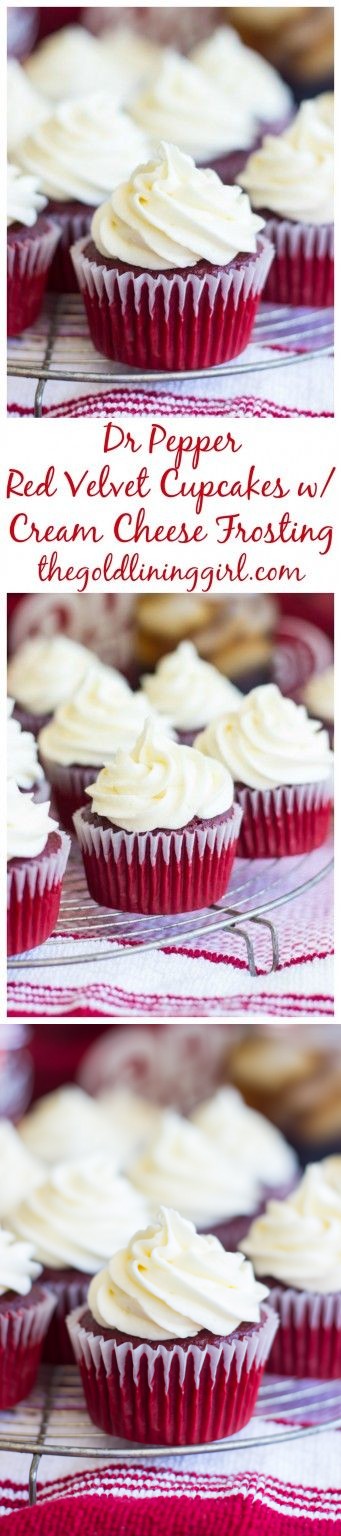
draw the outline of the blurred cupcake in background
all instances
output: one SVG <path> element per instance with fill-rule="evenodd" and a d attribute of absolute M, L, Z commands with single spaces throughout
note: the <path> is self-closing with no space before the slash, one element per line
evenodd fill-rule
<path fill-rule="evenodd" d="M 136 599 L 134 642 L 139 669 L 153 669 L 160 657 L 172 650 L 183 640 L 191 640 L 200 655 L 245 692 L 258 683 L 270 680 L 274 645 L 274 633 L 277 617 L 277 608 L 272 598 L 248 598 L 216 599 L 211 597 L 187 595 L 185 598 L 177 595 L 144 595 Z"/>
<path fill-rule="evenodd" d="M 185 154 L 190 155 L 198 166 L 215 170 L 223 182 L 232 183 L 257 138 L 255 120 L 250 105 L 236 94 L 232 97 L 224 92 L 220 81 L 214 80 L 192 61 L 170 49 L 165 51 L 141 92 L 136 94 L 130 106 L 131 115 L 147 136 L 157 144 L 162 140 L 175 145 Z"/>
<path fill-rule="evenodd" d="M 36 173 L 27 175 L 19 165 L 10 163 L 7 167 L 7 335 L 12 336 L 20 335 L 39 315 L 55 251 L 59 241 L 59 230 L 57 224 L 46 212 L 47 202 L 39 177 Z"/>
<path fill-rule="evenodd" d="M 310 717 L 320 719 L 328 731 L 331 748 L 333 747 L 334 739 L 334 665 L 331 665 L 322 672 L 314 674 L 306 684 L 301 695 L 301 699 L 307 710 Z"/>
<path fill-rule="evenodd" d="M 63 825 L 73 831 L 73 814 L 85 803 L 87 787 L 93 783 L 102 767 L 111 764 L 117 751 L 132 748 L 145 722 L 151 715 L 151 706 L 143 693 L 132 693 L 126 680 L 112 668 L 105 667 L 94 659 L 94 663 L 86 673 L 72 697 L 59 706 L 52 718 L 39 734 L 38 740 L 40 757 L 52 787 L 57 808 Z M 92 760 L 96 754 L 96 764 Z"/>
<path fill-rule="evenodd" d="M 191 746 L 198 731 L 204 729 L 208 722 L 224 711 L 239 708 L 243 695 L 216 668 L 202 659 L 190 641 L 183 641 L 175 650 L 161 659 L 158 663 L 154 674 L 146 674 L 142 679 L 142 689 L 150 705 L 161 718 L 165 718 L 176 729 L 180 742 Z"/>
<path fill-rule="evenodd" d="M 15 716 L 20 722 L 22 728 L 32 732 L 36 737 L 59 705 L 74 692 L 94 658 L 92 652 L 82 645 L 62 634 L 56 634 L 51 637 L 37 635 L 24 641 L 9 659 L 7 674 L 8 693 L 15 701 Z"/>
<path fill-rule="evenodd" d="M 25 1241 L 18 1241 L 17 1237 L 4 1226 L 0 1226 L 0 1410 L 9 1410 L 28 1395 L 34 1386 L 38 1370 L 44 1341 L 55 1304 L 54 1298 L 49 1291 L 41 1282 L 41 1265 L 35 1261 L 32 1245 Z"/>
<path fill-rule="evenodd" d="M 39 1098 L 20 1122 L 18 1130 L 22 1144 L 28 1153 L 44 1165 L 52 1166 L 64 1160 L 68 1162 L 104 1151 L 110 1152 L 119 1166 L 119 1146 L 115 1134 L 114 1125 L 110 1124 L 99 1103 L 79 1087 L 73 1084 L 64 1084 L 62 1087 Z"/>
<path fill-rule="evenodd" d="M 9 956 L 32 949 L 43 943 L 52 934 L 59 912 L 63 879 L 70 849 L 70 840 L 49 815 L 50 806 L 49 801 L 35 802 L 30 792 L 24 794 L 13 780 L 7 780 L 7 950 Z"/>
<path fill-rule="evenodd" d="M 192 1122 L 228 1157 L 235 1158 L 238 1165 L 247 1170 L 261 1185 L 261 1197 L 264 1201 L 272 1193 L 279 1198 L 287 1194 L 297 1181 L 298 1173 L 298 1161 L 294 1152 L 278 1129 L 264 1116 L 247 1105 L 238 1091 L 232 1087 L 220 1087 L 214 1095 L 198 1106 L 191 1116 Z"/>
<path fill-rule="evenodd" d="M 333 1380 L 341 1376 L 341 1159 L 332 1158 L 325 1163 L 309 1165 L 296 1190 L 285 1201 L 269 1200 L 265 1213 L 255 1219 L 241 1245 L 243 1251 L 252 1261 L 256 1276 L 264 1279 L 269 1287 L 269 1302 L 280 1319 L 267 1369 L 280 1375 Z"/>
<path fill-rule="evenodd" d="M 156 1209 L 161 1201 L 177 1210 L 185 1218 L 194 1222 L 199 1231 L 214 1234 L 226 1249 L 233 1249 L 249 1225 L 249 1213 L 258 1211 L 262 1202 L 262 1187 L 255 1167 L 242 1161 L 233 1148 L 228 1150 L 206 1134 L 205 1129 L 171 1110 L 165 1110 L 153 1134 L 140 1153 L 128 1168 L 129 1177 L 134 1185 Z"/>
<path fill-rule="evenodd" d="M 18 720 L 13 717 L 14 700 L 7 698 L 7 778 L 13 779 L 21 791 L 32 791 L 34 800 L 40 801 L 48 799 L 50 794 L 50 788 L 38 759 L 38 752 L 35 738 L 31 732 L 23 731 Z"/>
<path fill-rule="evenodd" d="M 0 1190 L 0 1222 L 8 1217 L 10 1212 L 24 1197 L 44 1179 L 44 1164 L 26 1148 L 18 1132 L 10 1120 L 0 1117 L 0 1166 L 3 1174 Z"/>
<path fill-rule="evenodd" d="M 64 26 L 43 39 L 25 61 L 24 68 L 27 80 L 34 90 L 40 93 L 51 102 L 56 103 L 78 97 L 85 97 L 96 91 L 108 91 L 113 97 L 115 93 L 115 78 L 107 51 L 95 37 L 81 24 Z"/>
<path fill-rule="evenodd" d="M 50 109 L 48 101 L 31 85 L 22 67 L 16 59 L 9 59 L 7 63 L 7 152 L 9 158 L 15 158 L 15 150 L 17 143 L 34 129 L 49 113 Z"/>
<path fill-rule="evenodd" d="M 302 104 L 291 126 L 280 136 L 267 135 L 260 147 L 249 157 L 239 178 L 240 183 L 249 194 L 252 206 L 263 214 L 267 234 L 274 246 L 275 256 L 266 282 L 265 299 L 285 304 L 327 307 L 333 304 L 334 288 L 334 164 L 333 141 L 333 97 L 327 94 Z"/>
<path fill-rule="evenodd" d="M 276 69 L 263 58 L 260 53 L 245 46 L 234 28 L 223 24 L 191 52 L 192 62 L 204 72 L 213 84 L 228 96 L 230 102 L 235 100 L 239 107 L 244 106 L 246 111 L 253 116 L 258 133 L 282 131 L 293 113 L 293 95 Z"/>
<path fill-rule="evenodd" d="M 334 9 L 330 6 L 234 6 L 228 8 L 228 16 L 233 25 L 237 26 L 244 41 L 261 52 L 289 81 L 297 100 L 316 93 L 323 88 L 330 88 L 333 79 L 334 51 L 333 25 L 334 19 Z"/>

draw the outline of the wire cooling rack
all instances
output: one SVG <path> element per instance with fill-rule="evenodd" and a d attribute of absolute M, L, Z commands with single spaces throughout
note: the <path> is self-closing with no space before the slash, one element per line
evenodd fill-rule
<path fill-rule="evenodd" d="M 256 950 L 257 938 L 267 935 L 269 942 L 268 974 L 277 969 L 280 959 L 280 948 L 274 916 L 277 909 L 310 889 L 327 876 L 334 863 L 330 842 L 311 853 L 297 857 L 262 860 L 236 860 L 226 899 L 207 909 L 166 918 L 127 914 L 98 906 L 89 895 L 78 846 L 73 843 L 64 879 L 59 916 L 53 938 L 63 936 L 70 940 L 68 946 L 55 956 L 48 951 L 38 955 L 33 951 L 26 955 L 11 957 L 9 964 L 12 971 L 72 964 L 101 963 L 109 957 L 117 963 L 126 954 L 128 945 L 140 953 L 170 946 L 175 948 L 220 931 L 232 931 L 243 943 L 250 975 L 258 975 Z M 102 939 L 101 947 L 95 953 L 91 941 Z M 75 939 L 83 941 L 81 957 Z M 84 950 L 84 940 L 89 942 L 89 950 Z"/>
<path fill-rule="evenodd" d="M 28 1480 L 30 1504 L 36 1503 L 37 1494 L 37 1473 L 42 1456 L 98 1460 L 110 1458 L 111 1463 L 147 1464 L 156 1459 L 221 1451 L 243 1450 L 317 1434 L 325 1430 L 341 1427 L 341 1379 L 330 1382 L 264 1376 L 254 1414 L 246 1430 L 222 1441 L 195 1446 L 167 1447 L 140 1446 L 106 1435 L 92 1423 L 88 1415 L 77 1368 L 72 1366 L 45 1367 L 41 1368 L 36 1386 L 28 1399 L 14 1409 L 0 1413 L 0 1451 L 28 1453 L 31 1457 Z M 258 1429 L 257 1420 L 262 1420 L 262 1427 Z"/>
<path fill-rule="evenodd" d="M 232 373 L 242 375 L 251 372 L 297 364 L 311 358 L 332 355 L 334 309 L 296 309 L 284 306 L 261 305 L 256 319 L 251 343 L 243 353 L 231 362 L 210 368 L 179 372 L 174 375 L 167 372 L 146 372 L 109 361 L 96 351 L 90 339 L 81 295 L 48 295 L 41 314 L 35 325 L 17 338 L 10 339 L 8 345 L 8 375 L 37 379 L 34 414 L 41 417 L 45 387 L 48 380 L 78 383 L 100 383 L 104 385 L 134 387 L 144 384 L 162 383 L 166 386 L 175 380 L 190 380 L 196 377 L 224 377 Z M 273 349 L 273 355 L 259 358 L 259 346 Z"/>

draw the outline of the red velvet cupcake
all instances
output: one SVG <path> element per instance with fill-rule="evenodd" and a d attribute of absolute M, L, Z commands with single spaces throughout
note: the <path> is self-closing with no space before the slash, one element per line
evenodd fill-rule
<path fill-rule="evenodd" d="M 159 1117 L 157 1126 L 128 1167 L 128 1175 L 134 1186 L 155 1211 L 163 1202 L 184 1218 L 193 1222 L 200 1233 L 213 1234 L 227 1251 L 235 1250 L 241 1237 L 248 1231 L 252 1217 L 258 1213 L 260 1206 L 261 1184 L 252 1168 L 243 1166 L 236 1153 L 228 1154 L 216 1146 L 200 1127 L 171 1110 L 165 1110 Z"/>
<path fill-rule="evenodd" d="M 31 731 L 36 738 L 59 705 L 73 694 L 95 659 L 93 653 L 84 646 L 62 633 L 49 636 L 35 634 L 24 641 L 10 657 L 7 672 L 7 690 L 15 701 L 14 715 L 24 730 Z"/>
<path fill-rule="evenodd" d="M 120 746 L 128 748 L 133 745 L 150 711 L 146 698 L 140 693 L 133 694 L 126 680 L 116 670 L 102 665 L 93 658 L 93 662 L 73 694 L 56 711 L 52 719 L 39 735 L 39 749 L 41 760 L 53 789 L 54 799 L 61 822 L 68 831 L 73 831 L 73 815 L 86 801 L 87 788 L 93 783 L 104 764 L 109 763 Z M 96 764 L 92 760 L 96 751 Z"/>
<path fill-rule="evenodd" d="M 111 766 L 103 769 L 95 783 L 87 791 L 93 806 L 81 809 L 74 815 L 74 826 L 81 850 L 90 893 L 99 904 L 125 911 L 168 914 L 198 909 L 215 903 L 225 894 L 234 860 L 242 811 L 233 802 L 233 782 L 221 765 L 206 764 L 203 773 L 200 755 L 168 739 L 162 727 L 147 723 L 130 752 L 117 751 Z"/>
<path fill-rule="evenodd" d="M 263 1305 L 267 1288 L 256 1285 L 251 1265 L 240 1265 L 240 1255 L 227 1254 L 214 1237 L 200 1237 L 192 1223 L 184 1221 L 177 1213 L 162 1207 L 154 1225 L 135 1235 L 125 1250 L 120 1251 L 90 1284 L 87 1307 L 78 1309 L 68 1319 L 69 1332 L 90 1415 L 103 1431 L 143 1444 L 176 1445 L 195 1444 L 222 1439 L 243 1427 L 251 1417 L 276 1326 L 276 1314 Z M 193 1294 L 190 1283 L 190 1268 L 193 1255 Z"/>
<path fill-rule="evenodd" d="M 155 145 L 164 140 L 175 145 L 184 153 L 191 156 L 200 169 L 213 169 L 224 183 L 231 184 L 243 166 L 257 139 L 257 123 L 249 100 L 236 91 L 232 92 L 226 88 L 226 81 L 212 80 L 208 72 L 197 66 L 196 59 L 187 57 L 170 49 L 166 49 L 129 105 L 131 115 Z"/>
<path fill-rule="evenodd" d="M 37 1279 L 41 1272 L 41 1266 L 33 1260 L 31 1244 L 16 1239 L 13 1233 L 0 1227 L 0 1410 L 10 1409 L 28 1395 L 34 1385 L 41 1357 L 44 1339 L 55 1304 L 54 1298 L 44 1285 Z"/>
<path fill-rule="evenodd" d="M 269 272 L 264 293 L 265 300 L 295 306 L 330 307 L 334 300 L 334 237 L 333 218 L 334 198 L 333 179 L 334 171 L 333 148 L 333 97 L 326 94 L 314 100 L 303 103 L 291 127 L 280 137 L 267 136 L 259 150 L 252 154 L 239 178 L 239 182 L 249 193 L 252 206 L 263 212 L 266 232 L 274 247 L 274 259 Z"/>
<path fill-rule="evenodd" d="M 7 866 L 7 947 L 9 956 L 29 950 L 43 943 L 52 933 L 58 916 L 63 878 L 70 847 L 70 841 L 49 816 L 49 801 L 36 802 L 30 793 L 22 793 L 12 779 L 7 784 L 8 845 Z"/>
<path fill-rule="evenodd" d="M 217 668 L 203 659 L 190 641 L 182 641 L 175 650 L 161 657 L 154 672 L 142 676 L 142 688 L 151 708 L 175 729 L 179 740 L 184 745 L 192 745 L 196 735 L 216 716 L 239 706 L 242 700 L 242 694 Z"/>
<path fill-rule="evenodd" d="M 272 245 L 260 233 L 264 222 L 251 213 L 249 201 L 240 201 L 237 187 L 224 186 L 214 172 L 198 169 L 190 158 L 171 145 L 161 144 L 153 161 L 138 167 L 129 180 L 115 189 L 110 200 L 97 209 L 92 222 L 91 239 L 79 242 L 72 250 L 72 259 L 88 317 L 91 337 L 97 349 L 109 357 L 136 367 L 174 371 L 205 368 L 224 362 L 240 353 L 248 343 L 272 257 Z"/>
<path fill-rule="evenodd" d="M 39 316 L 50 268 L 59 238 L 59 230 L 54 221 L 41 212 L 47 201 L 41 194 L 37 178 L 32 175 L 26 175 L 15 166 L 9 163 L 7 174 L 7 330 L 9 336 L 18 336 Z"/>

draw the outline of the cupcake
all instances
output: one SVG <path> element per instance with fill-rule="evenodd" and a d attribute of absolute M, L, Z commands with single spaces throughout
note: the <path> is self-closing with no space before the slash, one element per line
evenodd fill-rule
<path fill-rule="evenodd" d="M 39 1098 L 20 1122 L 18 1130 L 22 1144 L 29 1154 L 50 1166 L 64 1161 L 68 1162 L 100 1152 L 107 1151 L 119 1164 L 119 1144 L 115 1132 L 114 1124 L 110 1124 L 101 1104 L 75 1084 L 64 1084 L 60 1088 Z"/>
<path fill-rule="evenodd" d="M 64 102 L 68 99 L 86 97 L 94 91 L 110 91 L 113 96 L 116 95 L 111 62 L 106 49 L 102 47 L 101 41 L 92 36 L 86 28 L 80 25 L 70 25 L 61 28 L 42 40 L 26 60 L 24 67 L 26 79 L 35 91 L 41 93 L 52 103 Z"/>
<path fill-rule="evenodd" d="M 105 26 L 100 33 L 100 42 L 111 72 L 111 89 L 122 107 L 129 108 L 136 95 L 145 85 L 153 71 L 160 67 L 162 58 L 162 50 L 159 44 L 149 36 L 142 35 L 134 27 L 119 25 L 115 22 Z"/>
<path fill-rule="evenodd" d="M 31 1243 L 18 1241 L 13 1233 L 0 1226 L 0 1410 L 9 1410 L 28 1395 L 34 1385 L 40 1361 L 44 1341 L 55 1304 L 54 1297 L 38 1279 L 41 1273 L 41 1266 L 34 1261 Z"/>
<path fill-rule="evenodd" d="M 334 665 L 329 665 L 323 672 L 313 675 L 306 684 L 301 695 L 301 699 L 311 717 L 320 719 L 323 725 L 328 732 L 331 747 L 333 747 L 334 733 Z"/>
<path fill-rule="evenodd" d="M 272 1349 L 268 1369 L 280 1375 L 333 1379 L 341 1377 L 341 1174 L 333 1180 L 324 1164 L 312 1164 L 307 1169 L 296 1191 L 285 1201 L 270 1201 L 264 1214 L 255 1220 L 242 1243 L 243 1252 L 252 1260 L 256 1275 L 267 1278 L 269 1288 L 269 1302 L 279 1318 L 279 1327 Z M 338 1163 L 341 1170 L 341 1159 L 331 1159 L 331 1163 Z"/>
<path fill-rule="evenodd" d="M 265 230 L 275 249 L 275 255 L 267 279 L 264 298 L 273 302 L 299 306 L 325 307 L 333 304 L 334 284 L 334 187 L 332 97 L 326 94 L 316 100 L 303 102 L 291 127 L 280 137 L 266 136 L 261 147 L 248 160 L 239 178 L 240 183 L 249 194 L 252 207 L 261 211 L 266 220 Z"/>
<path fill-rule="evenodd" d="M 46 199 L 43 195 L 39 180 L 36 175 L 26 174 L 16 165 L 8 164 L 7 171 L 7 335 L 12 336 L 20 335 L 38 316 L 41 308 L 49 272 L 59 238 L 58 226 L 52 218 L 45 215 Z"/>
<path fill-rule="evenodd" d="M 119 747 L 129 752 L 151 711 L 147 699 L 141 694 L 133 694 L 124 678 L 115 671 L 95 663 L 86 674 L 72 697 L 60 705 L 52 719 L 39 734 L 39 752 L 46 773 L 53 788 L 54 797 L 62 823 L 68 830 L 73 830 L 73 813 L 85 803 L 87 786 L 92 784 L 102 766 L 111 764 Z"/>
<path fill-rule="evenodd" d="M 131 1160 L 149 1140 L 152 1133 L 158 1128 L 163 1112 L 161 1106 L 127 1088 L 119 1086 L 102 1091 L 98 1096 L 97 1102 L 108 1121 L 117 1146 L 119 1165 L 125 1172 Z"/>
<path fill-rule="evenodd" d="M 38 92 L 32 86 L 19 62 L 15 59 L 9 59 L 7 63 L 7 152 L 9 157 L 14 156 L 17 143 L 37 126 L 49 113 L 50 109 L 47 100 Z"/>
<path fill-rule="evenodd" d="M 213 1233 L 227 1250 L 236 1247 L 240 1238 L 248 1229 L 251 1212 L 256 1213 L 260 1206 L 261 1185 L 253 1166 L 242 1162 L 234 1149 L 228 1152 L 206 1135 L 203 1129 L 171 1110 L 165 1110 L 153 1134 L 128 1168 L 128 1174 L 133 1184 L 156 1209 L 161 1201 L 176 1208 L 183 1217 L 194 1222 L 199 1231 Z"/>
<path fill-rule="evenodd" d="M 30 793 L 22 793 L 13 780 L 7 780 L 7 947 L 9 956 L 29 950 L 43 943 L 52 933 L 58 916 L 63 878 L 69 853 L 70 841 L 49 816 L 49 801 L 36 803 Z"/>
<path fill-rule="evenodd" d="M 94 784 L 89 785 L 86 791 L 92 804 L 77 811 L 74 817 L 76 835 L 81 849 L 89 892 L 99 904 L 124 911 L 167 914 L 198 909 L 216 902 L 225 894 L 233 865 L 242 811 L 233 802 L 232 778 L 223 767 L 207 760 L 203 771 L 203 757 L 192 748 L 179 745 L 166 736 L 164 728 L 148 721 L 131 751 L 118 751 L 110 767 L 103 768 Z"/>
<path fill-rule="evenodd" d="M 235 102 L 238 109 L 242 108 L 254 118 L 258 133 L 282 131 L 293 113 L 293 97 L 291 91 L 278 72 L 261 54 L 245 46 L 233 27 L 222 25 L 192 51 L 191 56 L 193 63 L 202 70 L 213 85 L 228 96 L 229 103 Z"/>
<path fill-rule="evenodd" d="M 7 698 L 7 777 L 14 780 L 22 791 L 32 790 L 34 801 L 46 800 L 49 796 L 49 787 L 38 759 L 37 745 L 33 734 L 22 730 L 19 721 L 12 718 L 14 699 Z"/>
<path fill-rule="evenodd" d="M 55 635 L 50 638 L 37 635 L 23 642 L 9 661 L 7 675 L 8 693 L 15 699 L 15 713 L 23 728 L 30 730 L 36 736 L 59 705 L 74 692 L 94 659 L 92 652 L 82 645 L 63 635 Z"/>
<path fill-rule="evenodd" d="M 234 1158 L 239 1166 L 259 1181 L 262 1202 L 272 1194 L 279 1198 L 288 1193 L 297 1181 L 298 1163 L 295 1153 L 279 1130 L 263 1115 L 248 1106 L 235 1088 L 230 1086 L 219 1088 L 213 1096 L 198 1106 L 191 1117 L 192 1123 L 207 1136 L 216 1148 L 229 1158 Z"/>
<path fill-rule="evenodd" d="M 71 253 L 94 344 L 105 355 L 136 367 L 174 371 L 207 368 L 236 356 L 248 343 L 272 256 L 272 245 L 260 234 L 264 222 L 251 212 L 249 201 L 239 197 L 240 188 L 224 186 L 214 172 L 198 169 L 191 158 L 172 145 L 162 142 L 151 161 L 137 167 L 129 179 L 114 189 L 110 200 L 97 209 L 91 224 L 91 238 L 77 242 Z"/>
<path fill-rule="evenodd" d="M 282 696 L 277 686 L 272 684 L 251 690 L 238 710 L 211 723 L 195 741 L 196 750 L 217 760 L 229 770 L 234 781 L 236 799 L 242 810 L 243 816 L 238 845 L 238 854 L 243 857 L 276 857 L 306 853 L 321 845 L 327 837 L 330 824 L 333 795 L 332 778 L 333 756 L 330 750 L 327 732 L 321 729 L 320 722 L 309 718 L 304 706 Z"/>
<path fill-rule="evenodd" d="M 3 1173 L 0 1189 L 0 1221 L 9 1217 L 11 1210 L 34 1188 L 44 1179 L 44 1168 L 42 1163 L 25 1148 L 20 1136 L 11 1121 L 0 1118 L 0 1166 Z"/>
<path fill-rule="evenodd" d="M 249 104 L 234 92 L 233 96 L 222 87 L 221 82 L 213 80 L 192 61 L 167 48 L 140 93 L 136 95 L 130 107 L 131 115 L 153 142 L 167 141 L 192 158 L 198 166 L 214 169 L 223 182 L 232 183 L 257 138 L 255 119 Z"/>
<path fill-rule="evenodd" d="M 238 689 L 231 683 L 213 666 L 201 659 L 194 645 L 188 641 L 182 643 L 172 652 L 159 661 L 155 673 L 142 677 L 142 688 L 149 703 L 161 717 L 165 717 L 176 729 L 181 742 L 191 745 L 198 731 L 204 729 L 208 722 L 225 710 L 231 711 L 240 705 L 243 696 Z"/>
<path fill-rule="evenodd" d="M 81 1160 L 61 1163 L 50 1170 L 42 1184 L 29 1192 L 24 1200 L 11 1212 L 10 1223 L 16 1234 L 31 1244 L 35 1257 L 43 1267 L 42 1280 L 57 1301 L 44 1346 L 44 1358 L 58 1364 L 73 1358 L 64 1320 L 71 1309 L 86 1301 L 89 1282 L 98 1269 L 133 1233 L 137 1223 L 142 1224 L 148 1219 L 150 1208 L 145 1200 L 125 1178 L 118 1176 L 115 1161 L 109 1155 L 100 1152 Z"/>
<path fill-rule="evenodd" d="M 110 91 L 83 96 L 80 100 L 66 99 L 56 106 L 54 113 L 17 146 L 16 152 L 18 163 L 24 170 L 39 176 L 39 183 L 48 201 L 48 212 L 52 214 L 60 231 L 60 242 L 50 275 L 49 286 L 67 292 L 78 289 L 70 258 L 70 245 L 89 232 L 94 211 L 116 184 L 131 172 L 137 163 L 147 158 L 150 143 L 136 124 L 118 110 Z"/>
<path fill-rule="evenodd" d="M 87 1303 L 68 1317 L 68 1328 L 90 1416 L 103 1431 L 143 1444 L 187 1445 L 222 1439 L 242 1428 L 251 1418 L 276 1325 L 275 1313 L 263 1305 L 268 1289 L 255 1281 L 251 1265 L 245 1263 L 239 1254 L 227 1254 L 215 1237 L 198 1235 L 192 1223 L 162 1206 L 155 1223 L 137 1232 L 90 1284 Z"/>

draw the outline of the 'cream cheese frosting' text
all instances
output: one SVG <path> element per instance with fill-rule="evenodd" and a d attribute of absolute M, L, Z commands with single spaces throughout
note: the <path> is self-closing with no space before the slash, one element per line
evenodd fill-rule
<path fill-rule="evenodd" d="M 201 659 L 194 645 L 190 642 L 183 641 L 174 652 L 163 657 L 159 662 L 154 673 L 143 678 L 142 687 L 151 705 L 162 715 L 166 715 L 175 727 L 186 730 L 196 729 L 224 711 L 238 707 L 242 698 L 241 693 L 213 666 Z"/>
<path fill-rule="evenodd" d="M 0 1296 L 9 1291 L 22 1296 L 28 1295 L 31 1290 L 32 1284 L 41 1274 L 41 1265 L 34 1260 L 32 1244 L 25 1241 L 20 1241 L 13 1233 L 0 1226 Z"/>
<path fill-rule="evenodd" d="M 150 705 L 142 693 L 133 694 L 124 679 L 117 673 L 96 666 L 89 670 L 74 696 L 59 707 L 53 718 L 41 731 L 39 737 L 39 747 L 43 758 L 65 765 L 76 764 L 94 766 L 111 763 L 116 752 L 121 748 L 128 751 L 134 744 L 146 720 L 150 715 Z"/>
<path fill-rule="evenodd" d="M 254 1169 L 241 1167 L 236 1158 L 227 1156 L 198 1127 L 172 1111 L 165 1111 L 160 1126 L 128 1170 L 130 1179 L 155 1206 L 162 1200 L 175 1207 L 185 1217 L 206 1228 L 224 1219 L 254 1209 L 259 1198 L 260 1189 Z"/>
<path fill-rule="evenodd" d="M 98 203 L 148 155 L 149 141 L 135 123 L 118 110 L 111 95 L 103 93 L 61 102 L 52 116 L 42 122 L 16 149 L 18 163 L 25 169 L 38 175 L 42 189 L 48 198 L 60 201 L 74 199 L 90 206 Z"/>
<path fill-rule="evenodd" d="M 46 198 L 42 193 L 40 180 L 36 174 L 26 174 L 16 165 L 9 163 L 7 167 L 7 226 L 10 227 L 14 224 L 30 227 L 34 226 L 41 212 L 46 206 Z"/>
<path fill-rule="evenodd" d="M 253 1177 L 259 1179 L 267 1186 L 278 1186 L 292 1179 L 298 1166 L 295 1154 L 278 1129 L 263 1115 L 248 1106 L 234 1087 L 222 1087 L 210 1099 L 199 1105 L 191 1117 L 194 1124 L 228 1157 L 235 1157 L 241 1167 L 246 1169 Z"/>
<path fill-rule="evenodd" d="M 244 699 L 239 709 L 214 722 L 196 738 L 195 746 L 199 752 L 211 755 L 226 766 L 234 781 L 253 788 L 266 789 L 284 784 L 291 785 L 315 782 L 329 778 L 332 772 L 333 756 L 329 747 L 328 733 L 320 728 L 320 722 L 309 718 L 305 707 L 283 696 L 276 685 L 268 684 L 253 689 Z"/>
<path fill-rule="evenodd" d="M 154 141 L 168 140 L 199 162 L 206 162 L 224 152 L 251 145 L 254 135 L 254 120 L 251 111 L 235 98 L 231 101 L 228 93 L 224 91 L 190 60 L 181 56 L 170 50 L 165 50 L 161 63 L 151 75 L 142 91 L 134 100 L 130 109 L 135 119 Z"/>
<path fill-rule="evenodd" d="M 18 787 L 14 780 L 7 780 L 7 861 L 19 857 L 30 858 L 39 855 L 45 848 L 50 833 L 58 831 L 58 823 L 49 816 L 49 801 L 38 803 L 33 800 L 31 793 L 23 793 Z"/>
<path fill-rule="evenodd" d="M 19 722 L 12 718 L 14 699 L 7 698 L 7 777 L 14 779 L 21 790 L 30 789 L 43 779 L 43 771 L 38 760 L 37 747 L 35 739 L 32 733 L 22 730 Z"/>
<path fill-rule="evenodd" d="M 328 112 L 318 111 L 312 103 L 304 103 L 292 125 L 280 136 L 267 135 L 262 144 L 249 158 L 238 179 L 241 186 L 248 192 L 252 206 L 257 209 L 265 210 L 295 222 L 301 222 L 317 226 L 331 223 L 333 219 L 334 201 L 334 162 L 332 148 L 332 134 L 327 122 L 323 121 L 323 115 L 328 118 Z"/>
<path fill-rule="evenodd" d="M 134 1337 L 155 1340 L 195 1337 L 203 1328 L 216 1335 L 227 1337 L 243 1322 L 260 1322 L 260 1306 L 268 1294 L 266 1287 L 256 1282 L 251 1265 L 241 1261 L 241 1254 L 228 1254 L 214 1236 L 200 1236 L 192 1223 L 182 1219 L 176 1211 L 162 1206 L 155 1222 L 132 1237 L 126 1248 L 114 1255 L 106 1268 L 91 1281 L 88 1294 L 88 1304 L 96 1321 L 104 1328 L 117 1329 Z"/>
<path fill-rule="evenodd" d="M 264 1214 L 256 1218 L 240 1246 L 253 1263 L 257 1275 L 270 1277 L 296 1289 L 321 1294 L 339 1292 L 341 1287 L 341 1198 L 331 1185 L 319 1164 L 308 1167 L 296 1191 L 284 1201 L 270 1200 Z"/>
<path fill-rule="evenodd" d="M 53 1268 L 75 1267 L 84 1273 L 93 1274 L 116 1248 L 120 1247 L 136 1229 L 136 1225 L 148 1221 L 150 1209 L 146 1200 L 123 1178 L 116 1173 L 115 1165 L 106 1154 L 99 1153 L 83 1160 L 60 1164 L 50 1171 L 45 1181 L 30 1193 L 11 1214 L 11 1224 L 14 1230 L 33 1245 L 35 1255 L 43 1264 Z"/>
<path fill-rule="evenodd" d="M 28 1192 L 44 1179 L 44 1167 L 25 1147 L 17 1131 L 10 1121 L 6 1119 L 0 1119 L 0 1166 L 1 1172 L 0 1195 L 0 1220 L 9 1215 L 10 1212 Z"/>
<path fill-rule="evenodd" d="M 25 1147 L 35 1156 L 48 1165 L 81 1158 L 99 1151 L 110 1150 L 111 1157 L 115 1155 L 118 1168 L 118 1152 L 114 1126 L 110 1124 L 99 1103 L 77 1086 L 67 1084 L 39 1099 L 20 1122 L 19 1131 Z"/>
<path fill-rule="evenodd" d="M 192 748 L 179 745 L 166 735 L 164 727 L 148 722 L 131 751 L 118 751 L 111 765 L 102 769 L 95 783 L 85 790 L 92 802 L 92 811 L 128 832 L 144 833 L 160 829 L 174 830 L 182 828 L 196 817 L 206 820 L 226 812 L 233 803 L 233 786 L 231 777 L 223 766 L 210 759 L 204 759 L 207 772 L 202 770 L 203 756 Z"/>
<path fill-rule="evenodd" d="M 283 118 L 290 110 L 292 103 L 291 92 L 272 65 L 258 53 L 243 44 L 237 32 L 230 26 L 221 26 L 216 29 L 213 34 L 195 47 L 191 54 L 191 59 L 209 78 L 211 82 L 228 95 L 229 101 L 236 101 L 239 107 L 243 106 L 248 114 L 253 113 L 256 119 L 263 122 Z"/>
<path fill-rule="evenodd" d="M 36 636 L 24 642 L 10 659 L 7 676 L 9 694 L 23 707 L 38 715 L 51 712 L 75 691 L 94 659 L 93 655 L 85 646 L 62 635 L 56 635 L 51 638 Z"/>
<path fill-rule="evenodd" d="M 171 143 L 161 142 L 153 158 L 133 171 L 129 179 L 114 188 L 110 200 L 97 208 L 93 216 L 91 229 L 93 240 L 100 254 L 111 259 L 119 259 L 128 265 L 161 271 L 194 266 L 203 258 L 213 265 L 228 265 L 238 253 L 256 253 L 257 237 L 265 222 L 252 212 L 248 197 L 242 196 L 239 187 L 224 185 L 214 171 L 199 169 L 189 155 L 183 153 Z"/>

